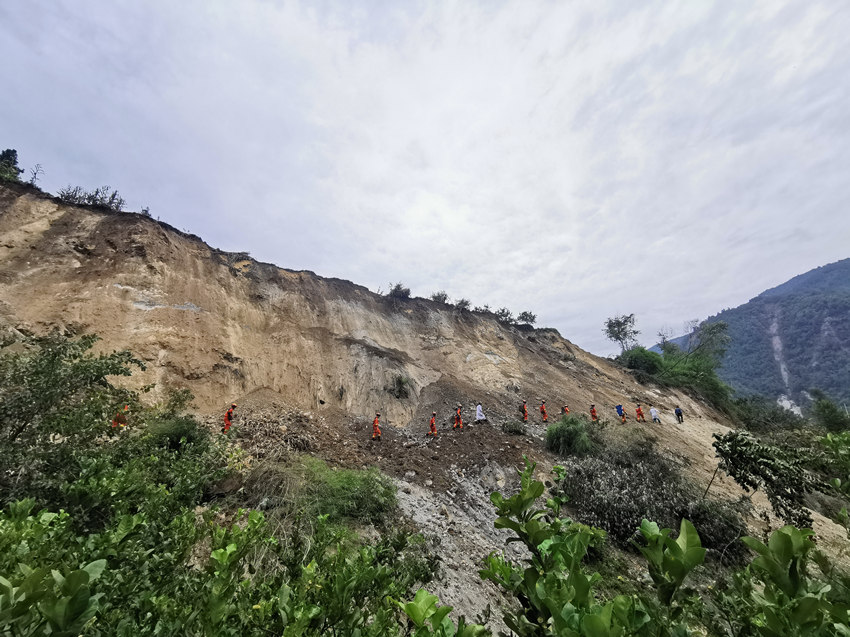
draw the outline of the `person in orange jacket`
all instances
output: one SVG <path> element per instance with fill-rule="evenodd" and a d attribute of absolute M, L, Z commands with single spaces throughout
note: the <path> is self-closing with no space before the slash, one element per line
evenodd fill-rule
<path fill-rule="evenodd" d="M 569 415 L 569 407 L 566 405 L 565 404 L 562 408 L 562 415 L 567 416 L 565 415 Z"/>
<path fill-rule="evenodd" d="M 545 404 L 545 400 L 542 400 L 540 408 L 541 417 L 543 422 L 548 422 L 548 416 Z"/>
<path fill-rule="evenodd" d="M 523 400 L 522 405 L 520 408 L 522 415 L 523 422 L 527 422 L 528 420 L 528 413 L 527 404 L 525 400 Z"/>
<path fill-rule="evenodd" d="M 456 409 L 456 413 L 454 421 L 453 430 L 458 428 L 462 430 L 463 428 L 463 423 L 461 413 L 462 406 L 459 402 Z"/>
<path fill-rule="evenodd" d="M 381 441 L 382 433 L 379 424 L 380 417 L 380 413 L 377 411 L 373 423 L 373 428 L 372 441 Z"/>
<path fill-rule="evenodd" d="M 636 409 L 636 421 L 639 422 L 645 422 L 645 417 L 641 407 L 640 404 L 637 404 Z"/>
<path fill-rule="evenodd" d="M 595 404 L 591 404 L 590 409 L 590 413 L 592 421 L 594 422 L 598 420 L 597 412 L 595 408 Z"/>
<path fill-rule="evenodd" d="M 435 423 L 436 417 L 436 413 L 434 410 L 430 419 L 429 423 L 430 431 L 425 436 L 430 436 L 437 437 L 437 431 Z"/>
<path fill-rule="evenodd" d="M 221 430 L 223 434 L 224 433 L 228 433 L 232 425 L 232 419 L 234 416 L 234 411 L 237 406 L 235 403 L 232 403 L 230 408 L 226 412 L 224 418 L 224 424 Z"/>
<path fill-rule="evenodd" d="M 112 421 L 112 428 L 125 427 L 127 424 L 127 417 L 129 410 L 129 405 L 125 405 L 122 411 L 117 412 L 115 416 Z"/>

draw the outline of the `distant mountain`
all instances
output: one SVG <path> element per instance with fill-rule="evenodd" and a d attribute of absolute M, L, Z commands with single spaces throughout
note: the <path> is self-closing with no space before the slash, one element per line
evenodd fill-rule
<path fill-rule="evenodd" d="M 729 326 L 729 334 L 733 339 L 720 370 L 721 377 L 741 393 L 757 393 L 776 398 L 785 395 L 798 403 L 805 402 L 804 393 L 813 388 L 822 389 L 834 399 L 850 404 L 850 258 L 811 270 L 760 294 L 745 304 L 708 318 L 706 322 L 725 321 Z M 683 348 L 687 348 L 688 336 L 673 340 Z"/>

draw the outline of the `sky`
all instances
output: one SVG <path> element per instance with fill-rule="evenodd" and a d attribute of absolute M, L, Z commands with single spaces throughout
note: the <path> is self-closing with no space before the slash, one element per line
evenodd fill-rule
<path fill-rule="evenodd" d="M 662 328 L 681 334 L 684 323 L 736 306 L 803 271 L 850 256 L 850 3 L 845 0 L 636 1 L 632 0 L 405 2 L 217 0 L 3 0 L 0 14 L 0 148 L 17 148 L 22 167 L 43 166 L 40 186 L 52 193 L 67 185 L 116 187 L 133 211 L 148 206 L 151 214 L 224 250 L 248 252 L 259 260 L 354 281 L 377 292 L 400 280 L 418 297 L 445 289 L 451 298 L 536 313 L 539 325 L 552 327 L 583 348 L 605 356 L 619 349 L 601 333 L 606 317 L 635 313 L 642 344 L 651 345 Z"/>

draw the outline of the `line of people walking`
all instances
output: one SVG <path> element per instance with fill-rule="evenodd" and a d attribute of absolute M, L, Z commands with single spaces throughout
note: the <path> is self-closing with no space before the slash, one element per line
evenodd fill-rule
<path fill-rule="evenodd" d="M 453 430 L 463 430 L 462 404 L 458 402 L 451 420 Z M 372 435 L 371 440 L 380 442 L 382 438 L 382 432 L 380 426 L 381 413 L 376 411 L 372 426 Z M 237 406 L 234 402 L 225 414 L 222 433 L 229 433 Z M 425 436 L 436 438 L 438 434 L 436 424 L 437 411 L 433 411 L 429 421 L 429 430 Z M 476 402 L 476 408 L 475 423 L 486 422 L 487 418 L 484 414 L 481 402 Z M 625 409 L 622 404 L 618 404 L 614 408 L 623 425 L 628 421 Z M 541 399 L 539 410 L 542 422 L 548 423 L 548 411 L 546 405 L 546 401 Z M 640 402 L 635 407 L 635 422 L 647 422 Z M 523 423 L 528 423 L 528 408 L 527 401 L 523 400 L 519 409 Z M 661 423 L 660 415 L 657 408 L 650 405 L 650 415 L 654 423 Z M 599 417 L 595 404 L 591 404 L 589 411 L 591 422 L 597 422 Z M 677 404 L 674 411 L 678 423 L 684 423 L 684 412 Z M 113 422 L 113 427 L 117 427 L 124 418 L 123 414 L 118 414 Z M 562 405 L 560 412 L 562 416 L 569 415 L 570 409 L 568 405 Z"/>

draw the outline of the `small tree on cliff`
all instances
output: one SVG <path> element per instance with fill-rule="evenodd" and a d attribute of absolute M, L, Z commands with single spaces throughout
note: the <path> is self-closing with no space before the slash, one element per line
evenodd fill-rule
<path fill-rule="evenodd" d="M 517 322 L 532 325 L 536 322 L 537 318 L 535 314 L 529 311 L 522 311 L 517 317 Z"/>
<path fill-rule="evenodd" d="M 0 181 L 11 181 L 15 182 L 19 181 L 19 175 L 24 171 L 18 165 L 17 151 L 14 149 L 7 149 L 0 152 Z"/>

